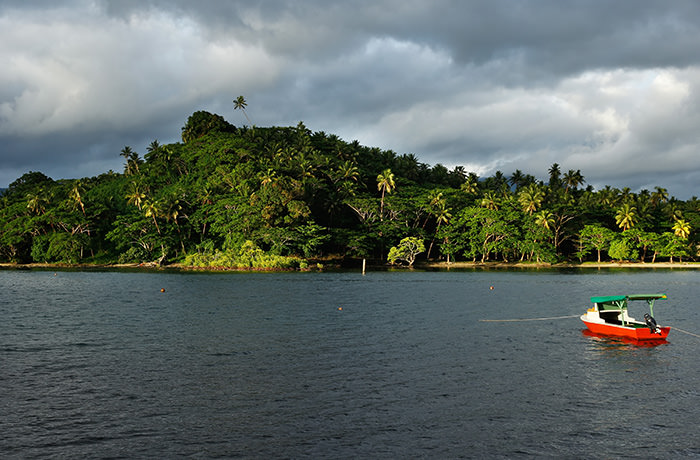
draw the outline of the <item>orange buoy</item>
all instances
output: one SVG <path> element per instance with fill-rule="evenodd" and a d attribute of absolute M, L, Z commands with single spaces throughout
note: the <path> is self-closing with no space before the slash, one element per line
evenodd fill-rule
<path fill-rule="evenodd" d="M 490 290 L 494 290 L 494 286 L 490 286 L 489 290 L 490 288 Z"/>
<path fill-rule="evenodd" d="M 165 289 L 163 288 L 161 288 L 160 292 L 165 292 Z"/>
<path fill-rule="evenodd" d="M 338 307 L 338 311 L 342 311 L 344 309 L 342 307 Z"/>

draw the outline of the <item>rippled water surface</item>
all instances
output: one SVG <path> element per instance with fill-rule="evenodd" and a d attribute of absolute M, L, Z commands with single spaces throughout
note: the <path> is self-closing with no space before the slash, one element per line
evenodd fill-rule
<path fill-rule="evenodd" d="M 480 319 L 544 318 L 581 314 L 591 295 L 666 292 L 669 299 L 656 302 L 657 321 L 700 335 L 700 271 L 482 271 L 345 273 L 209 274 L 0 270 L 0 458 L 210 458 L 507 458 L 520 457 L 655 458 L 700 457 L 700 397 L 700 338 L 672 330 L 667 344 L 648 348 L 586 335 L 578 317 L 524 322 L 484 322 Z"/>

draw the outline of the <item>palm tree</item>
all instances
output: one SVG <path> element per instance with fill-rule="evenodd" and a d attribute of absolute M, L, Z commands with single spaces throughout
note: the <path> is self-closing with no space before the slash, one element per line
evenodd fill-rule
<path fill-rule="evenodd" d="M 272 185 L 276 184 L 279 178 L 278 177 L 276 172 L 272 168 L 268 168 L 268 170 L 264 173 L 260 173 L 259 176 L 261 180 L 261 186 L 265 186 L 269 184 Z"/>
<path fill-rule="evenodd" d="M 73 186 L 69 192 L 69 197 L 74 200 L 76 206 L 80 206 L 83 214 L 85 215 L 84 202 L 83 204 L 81 193 L 84 189 L 80 180 L 74 182 Z"/>
<path fill-rule="evenodd" d="M 495 195 L 493 191 L 489 191 L 484 194 L 483 200 L 482 198 L 481 202 L 481 206 L 491 210 L 498 210 L 498 200 Z"/>
<path fill-rule="evenodd" d="M 597 192 L 598 201 L 602 206 L 610 207 L 614 206 L 617 201 L 617 192 L 606 184 L 605 188 Z"/>
<path fill-rule="evenodd" d="M 445 200 L 441 198 L 441 192 L 438 199 L 439 200 L 436 204 L 438 209 L 433 210 L 432 213 L 435 216 L 437 223 L 435 234 L 431 240 L 427 254 L 428 260 L 434 243 L 435 236 L 437 236 L 441 224 L 443 223 L 447 224 L 452 216 L 450 208 L 446 208 L 446 204 Z"/>
<path fill-rule="evenodd" d="M 634 195 L 629 187 L 624 187 L 621 191 L 621 198 L 623 203 L 628 203 L 630 202 L 634 199 Z"/>
<path fill-rule="evenodd" d="M 497 170 L 492 178 L 493 190 L 504 190 L 508 188 L 508 180 L 501 170 Z"/>
<path fill-rule="evenodd" d="M 252 123 L 249 118 L 245 109 L 247 107 L 247 103 L 245 99 L 241 94 L 240 96 L 233 100 L 234 108 L 234 110 L 239 109 L 243 112 L 249 124 L 252 126 Z"/>
<path fill-rule="evenodd" d="M 526 188 L 521 190 L 518 195 L 518 201 L 521 205 L 524 212 L 527 212 L 530 216 L 534 213 L 541 204 L 544 198 L 544 192 L 535 185 L 533 184 Z"/>
<path fill-rule="evenodd" d="M 555 224 L 554 216 L 551 211 L 545 210 L 541 210 L 535 217 L 535 224 L 539 226 L 543 227 L 549 230 Z"/>
<path fill-rule="evenodd" d="M 127 200 L 128 204 L 132 204 L 136 206 L 140 211 L 141 209 L 143 200 L 147 197 L 141 190 L 140 187 L 135 181 L 130 184 L 130 190 L 125 197 Z"/>
<path fill-rule="evenodd" d="M 558 163 L 554 163 L 548 171 L 550 176 L 549 183 L 550 188 L 559 188 L 561 185 L 561 178 L 560 180 L 561 172 L 560 167 Z"/>
<path fill-rule="evenodd" d="M 141 161 L 137 152 L 133 151 L 130 146 L 126 146 L 120 151 L 120 155 L 126 159 L 125 168 L 125 175 L 131 175 L 139 173 L 139 165 Z"/>
<path fill-rule="evenodd" d="M 160 208 L 158 202 L 148 201 L 144 202 L 143 207 L 146 217 L 152 217 L 154 223 L 156 227 L 157 231 L 160 236 L 161 233 L 159 227 L 156 220 L 156 216 L 160 213 Z"/>
<path fill-rule="evenodd" d="M 585 182 L 584 178 L 580 170 L 570 170 L 564 174 L 564 183 L 566 184 L 565 193 L 568 193 L 569 188 L 575 189 L 581 185 Z"/>
<path fill-rule="evenodd" d="M 478 191 L 478 176 L 474 173 L 469 173 L 464 183 L 461 184 L 460 189 L 466 193 L 470 195 L 475 195 Z"/>
<path fill-rule="evenodd" d="M 449 172 L 448 176 L 451 180 L 450 181 L 451 186 L 455 187 L 464 183 L 467 176 L 466 171 L 463 166 L 459 165 L 455 166 L 453 170 Z"/>
<path fill-rule="evenodd" d="M 516 171 L 512 173 L 512 174 L 509 180 L 510 185 L 515 187 L 516 191 L 517 190 L 524 184 L 524 182 L 525 177 L 522 171 L 518 169 L 516 169 Z"/>
<path fill-rule="evenodd" d="M 385 193 L 390 193 L 395 188 L 395 184 L 394 175 L 390 169 L 385 169 L 382 173 L 377 176 L 377 186 L 378 190 L 382 193 L 381 197 L 380 206 L 380 220 L 383 220 L 383 213 L 384 201 Z"/>
<path fill-rule="evenodd" d="M 171 197 L 164 203 L 164 209 L 165 209 L 163 214 L 166 220 L 166 222 L 172 220 L 179 228 L 178 220 L 177 220 L 180 215 L 182 208 L 178 199 Z"/>
<path fill-rule="evenodd" d="M 27 194 L 26 198 L 28 199 L 27 206 L 31 213 L 39 215 L 46 212 L 46 206 L 49 202 L 49 201 L 43 188 L 41 188 L 35 193 L 31 193 Z"/>
<path fill-rule="evenodd" d="M 631 228 L 636 224 L 637 220 L 637 211 L 635 207 L 630 205 L 629 203 L 624 203 L 622 207 L 618 209 L 615 219 L 617 224 L 623 231 L 627 230 Z"/>
<path fill-rule="evenodd" d="M 676 236 L 682 239 L 688 239 L 691 230 L 691 226 L 688 222 L 683 219 L 679 218 L 675 218 L 675 223 L 672 228 Z"/>
<path fill-rule="evenodd" d="M 651 195 L 651 199 L 654 206 L 657 206 L 662 203 L 666 203 L 668 201 L 669 197 L 668 191 L 664 188 L 656 186 L 654 191 Z"/>
<path fill-rule="evenodd" d="M 355 163 L 350 160 L 346 161 L 338 167 L 338 171 L 340 174 L 340 178 L 348 180 L 357 181 L 359 177 L 359 170 Z"/>

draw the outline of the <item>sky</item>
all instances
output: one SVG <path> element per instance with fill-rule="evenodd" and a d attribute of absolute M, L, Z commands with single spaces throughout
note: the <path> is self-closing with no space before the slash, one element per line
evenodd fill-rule
<path fill-rule="evenodd" d="M 254 126 L 295 126 L 300 120 L 310 129 L 402 154 L 411 153 L 428 165 L 460 166 L 485 178 L 500 170 L 508 177 L 517 169 L 546 181 L 551 164 L 558 163 L 562 171 L 581 170 L 587 184 L 598 190 L 607 185 L 637 191 L 661 186 L 683 201 L 700 194 L 700 2 L 629 0 L 340 0 L 201 0 L 0 0 L 0 187 L 5 187 L 28 171 L 40 171 L 54 179 L 90 177 L 112 170 L 122 173 L 124 160 L 118 153 L 126 145 L 143 155 L 151 141 L 177 142 L 188 116 L 199 109 L 217 113 L 236 126 L 250 124 L 231 101 L 242 94 Z"/>

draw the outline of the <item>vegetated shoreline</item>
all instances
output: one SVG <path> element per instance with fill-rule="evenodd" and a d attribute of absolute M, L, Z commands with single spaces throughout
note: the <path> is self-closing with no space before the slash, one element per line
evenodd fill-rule
<path fill-rule="evenodd" d="M 550 269 L 569 268 L 580 269 L 623 268 L 646 269 L 700 269 L 700 262 L 614 262 L 548 263 L 498 262 L 472 262 L 468 261 L 448 262 L 441 261 L 439 262 L 418 262 L 411 268 L 424 269 L 442 269 L 446 270 L 466 268 L 497 269 Z M 183 265 L 178 263 L 160 266 L 154 263 L 100 264 L 36 263 L 19 264 L 15 263 L 0 263 L 0 268 L 7 269 L 128 269 L 151 270 L 208 271 L 223 272 L 221 271 L 242 272 L 250 271 L 257 272 L 308 271 L 322 271 L 322 268 L 297 269 L 264 268 L 208 267 L 199 267 Z M 406 266 L 376 265 L 368 265 L 370 269 L 404 268 L 410 269 Z M 324 264 L 325 268 L 336 269 L 341 268 L 340 264 Z"/>
<path fill-rule="evenodd" d="M 669 268 L 700 268 L 700 262 L 604 262 L 592 262 L 574 263 L 570 262 L 554 263 L 534 263 L 512 262 L 461 262 L 427 262 L 418 266 L 434 268 L 476 268 L 480 267 L 487 268 L 554 268 L 633 268 L 646 269 Z"/>

